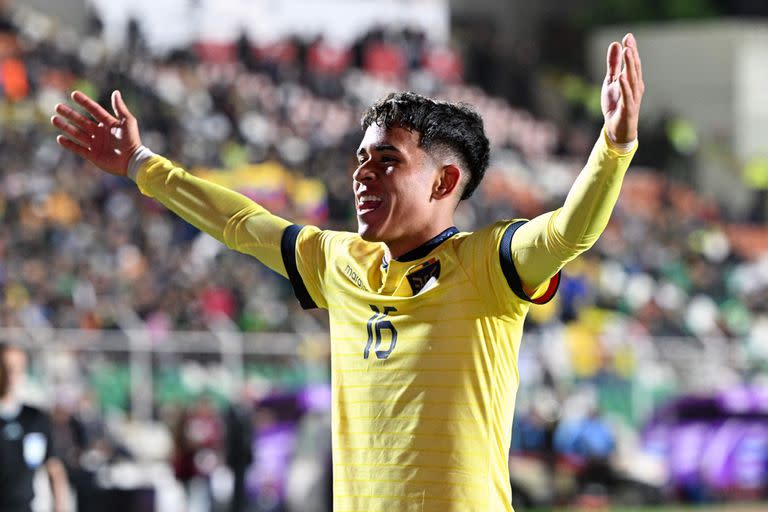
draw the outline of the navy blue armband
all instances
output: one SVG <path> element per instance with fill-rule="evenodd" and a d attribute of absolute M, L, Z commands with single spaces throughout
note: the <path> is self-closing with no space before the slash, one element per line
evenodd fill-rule
<path fill-rule="evenodd" d="M 500 263 L 502 271 L 511 290 L 522 300 L 536 304 L 544 304 L 550 301 L 554 296 L 559 286 L 561 274 L 560 271 L 551 278 L 547 290 L 542 296 L 535 299 L 530 298 L 525 292 L 523 288 L 522 282 L 512 259 L 511 248 L 511 241 L 516 231 L 528 221 L 520 221 L 511 224 L 507 227 L 501 239 L 499 250 Z"/>
<path fill-rule="evenodd" d="M 303 309 L 314 309 L 318 307 L 309 293 L 298 270 L 296 259 L 296 242 L 301 229 L 305 226 L 297 225 L 290 225 L 285 230 L 282 236 L 281 243 L 281 253 L 284 265 L 296 297 Z"/>

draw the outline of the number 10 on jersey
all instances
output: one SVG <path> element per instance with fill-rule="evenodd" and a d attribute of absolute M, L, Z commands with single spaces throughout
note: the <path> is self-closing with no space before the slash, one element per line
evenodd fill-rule
<path fill-rule="evenodd" d="M 397 311 L 396 308 L 389 306 L 384 306 L 382 313 L 378 307 L 374 305 L 369 305 L 374 314 L 367 322 L 367 331 L 368 337 L 364 352 L 364 359 L 368 359 L 371 347 L 375 336 L 375 342 L 374 351 L 378 359 L 387 359 L 396 346 L 397 340 L 397 331 L 391 322 L 385 319 L 390 312 Z M 380 350 L 382 339 L 382 331 L 389 331 L 391 336 L 389 347 L 387 350 Z"/>

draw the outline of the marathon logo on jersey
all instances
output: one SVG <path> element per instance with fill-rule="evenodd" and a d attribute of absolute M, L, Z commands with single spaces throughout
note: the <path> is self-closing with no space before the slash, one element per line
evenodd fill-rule
<path fill-rule="evenodd" d="M 441 270 L 440 261 L 435 258 L 431 258 L 417 267 L 407 275 L 407 278 L 414 295 L 416 295 L 436 285 Z"/>
<path fill-rule="evenodd" d="M 47 447 L 47 442 L 44 434 L 37 432 L 33 432 L 24 436 L 23 441 L 23 453 L 24 459 L 28 467 L 34 469 L 40 466 L 44 460 Z"/>
<path fill-rule="evenodd" d="M 363 281 L 356 271 L 348 264 L 347 264 L 344 272 L 351 281 L 361 289 L 365 289 Z"/>

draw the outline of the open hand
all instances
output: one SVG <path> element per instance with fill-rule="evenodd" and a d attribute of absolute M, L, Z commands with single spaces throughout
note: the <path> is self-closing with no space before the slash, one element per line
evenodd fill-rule
<path fill-rule="evenodd" d="M 613 142 L 621 144 L 628 143 L 637 138 L 640 106 L 644 90 L 641 63 L 636 41 L 633 35 L 629 32 L 620 42 L 612 42 L 607 51 L 607 72 L 601 91 L 601 106 L 604 117 L 606 131 Z"/>
<path fill-rule="evenodd" d="M 65 135 L 57 135 L 57 142 L 66 149 L 88 160 L 98 167 L 112 174 L 126 176 L 130 157 L 141 145 L 138 123 L 123 101 L 120 92 L 115 90 L 111 98 L 114 116 L 85 94 L 79 91 L 74 91 L 71 96 L 74 101 L 84 108 L 91 118 L 62 103 L 56 105 L 55 110 L 57 114 L 51 118 L 51 123 Z"/>

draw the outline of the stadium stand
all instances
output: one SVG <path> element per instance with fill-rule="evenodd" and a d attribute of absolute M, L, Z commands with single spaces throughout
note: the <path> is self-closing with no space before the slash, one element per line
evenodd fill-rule
<path fill-rule="evenodd" d="M 45 122 L 53 105 L 75 87 L 98 96 L 104 102 L 117 86 L 141 122 L 146 144 L 209 179 L 233 186 L 286 218 L 347 229 L 355 219 L 349 192 L 361 111 L 369 102 L 392 89 L 407 88 L 473 104 L 483 116 L 493 149 L 492 166 L 476 198 L 461 207 L 462 228 L 469 229 L 500 217 L 531 217 L 560 201 L 587 154 L 598 125 L 587 114 L 562 127 L 534 116 L 531 105 L 512 105 L 462 81 L 459 54 L 415 31 L 376 29 L 346 48 L 317 40 L 286 39 L 268 46 L 255 46 L 244 36 L 233 46 L 192 45 L 159 58 L 145 51 L 138 31 L 126 52 L 112 54 L 96 30 L 81 41 L 68 40 L 42 16 L 12 17 L 6 12 L 0 21 L 0 245 L 0 324 L 7 333 L 68 329 L 75 342 L 62 344 L 57 372 L 76 367 L 86 388 L 99 390 L 96 396 L 75 387 L 71 399 L 56 399 L 76 414 L 82 397 L 98 400 L 98 411 L 130 409 L 128 350 L 101 360 L 81 345 L 91 339 L 98 348 L 103 330 L 132 328 L 151 332 L 151 345 L 161 354 L 163 345 L 179 347 L 179 331 L 208 331 L 223 320 L 236 333 L 289 333 L 317 338 L 327 331 L 323 318 L 300 311 L 287 282 L 246 258 L 232 253 L 138 193 L 129 182 L 102 174 L 60 150 Z M 681 390 L 707 390 L 730 383 L 763 382 L 768 363 L 768 230 L 742 220 L 725 218 L 717 204 L 656 168 L 632 169 L 611 224 L 593 251 L 567 268 L 557 301 L 532 313 L 520 370 L 526 374 L 518 417 L 534 414 L 534 397 L 543 389 L 565 403 L 585 387 L 597 390 L 596 406 L 638 435 L 640 425 L 655 406 Z M 178 403 L 196 404 L 198 394 L 227 369 L 213 357 L 186 360 L 177 354 L 155 378 L 151 416 L 169 425 L 183 416 Z M 274 363 L 251 354 L 244 379 L 294 391 L 313 381 L 284 359 Z M 166 436 L 165 449 L 146 457 L 168 457 L 172 439 Z M 706 370 L 719 371 L 723 381 L 713 383 Z M 38 382 L 54 382 L 56 377 L 39 377 Z"/>

